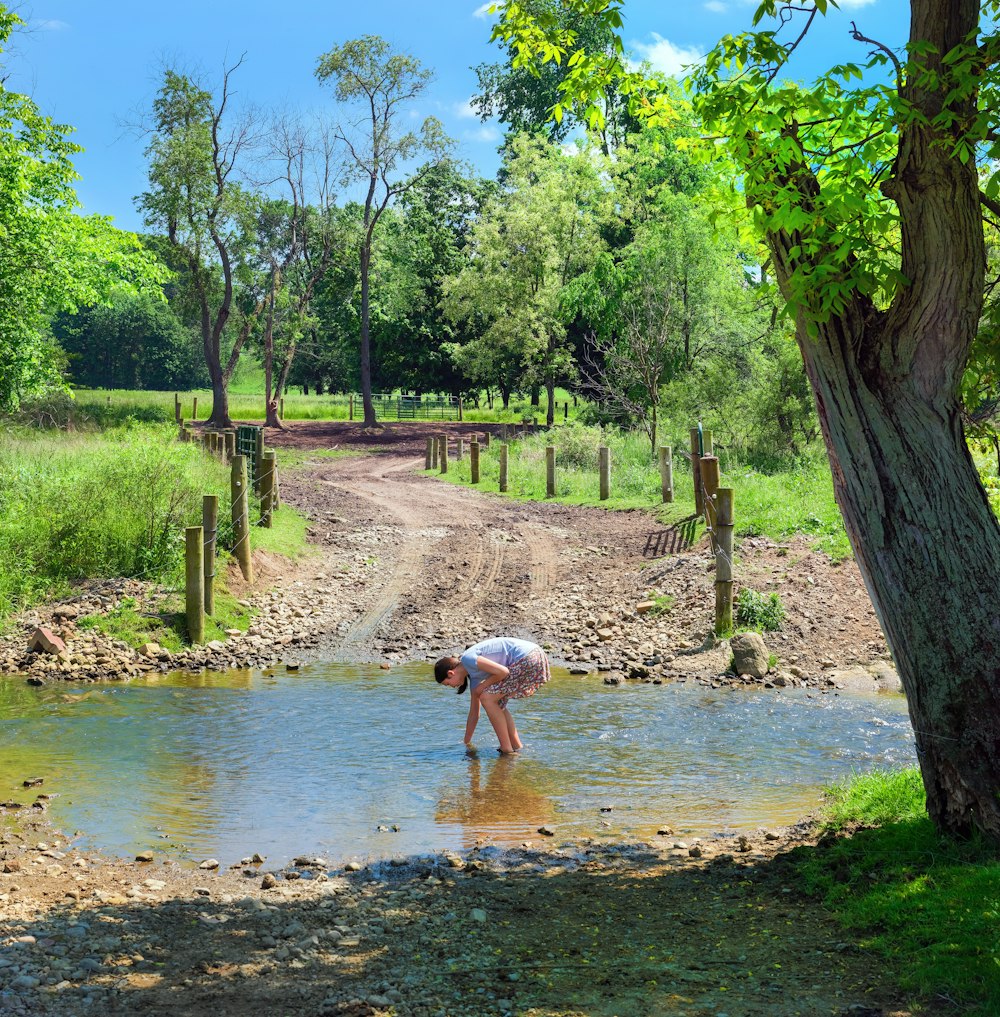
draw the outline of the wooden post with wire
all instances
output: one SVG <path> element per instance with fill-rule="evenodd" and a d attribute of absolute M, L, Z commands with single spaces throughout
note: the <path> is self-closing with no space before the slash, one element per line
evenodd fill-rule
<path fill-rule="evenodd" d="M 253 583 L 253 573 L 251 551 L 249 540 L 249 501 L 246 457 L 242 455 L 233 455 L 231 467 L 231 512 L 234 540 L 233 553 L 237 560 L 244 578 L 248 582 Z"/>
<path fill-rule="evenodd" d="M 717 513 L 717 507 L 715 496 L 720 484 L 719 461 L 717 457 L 706 455 L 700 459 L 700 467 L 704 496 L 704 515 L 706 526 L 709 531 L 713 552 L 717 545 L 716 519 Z"/>
<path fill-rule="evenodd" d="M 439 445 L 437 437 L 436 436 L 428 439 L 431 451 L 431 469 L 437 469 L 438 465 Z"/>
<path fill-rule="evenodd" d="M 429 470 L 432 468 L 433 450 L 435 439 L 429 436 L 426 440 L 425 467 L 425 470 Z"/>
<path fill-rule="evenodd" d="M 225 461 L 231 463 L 236 453 L 236 431 L 231 429 L 224 432 L 225 446 Z"/>
<path fill-rule="evenodd" d="M 480 482 L 480 445 L 477 440 L 473 440 L 470 444 L 470 456 L 471 484 L 477 484 Z"/>
<path fill-rule="evenodd" d="M 611 472 L 610 449 L 606 446 L 599 446 L 599 492 L 600 500 L 607 500 L 610 496 L 610 480 Z"/>
<path fill-rule="evenodd" d="M 509 450 L 507 444 L 502 444 L 499 451 L 499 491 L 505 494 L 508 490 L 508 456 Z"/>
<path fill-rule="evenodd" d="M 203 565 L 204 591 L 204 610 L 207 615 L 214 616 L 215 612 L 214 581 L 215 576 L 216 548 L 218 525 L 218 504 L 219 500 L 217 495 L 204 495 L 203 500 L 203 546 L 204 550 Z"/>
<path fill-rule="evenodd" d="M 734 523 L 734 491 L 730 488 L 719 488 L 716 493 L 716 524 L 718 535 L 716 546 L 716 615 L 715 630 L 717 635 L 729 632 L 733 629 L 733 545 Z"/>
<path fill-rule="evenodd" d="M 186 579 L 185 595 L 186 619 L 189 637 L 193 645 L 204 642 L 205 623 L 204 618 L 204 562 L 203 527 L 186 527 L 185 536 L 185 549 Z"/>
<path fill-rule="evenodd" d="M 482 433 L 482 445 L 484 449 L 489 449 L 491 442 L 491 433 L 488 431 Z"/>
<path fill-rule="evenodd" d="M 555 474 L 555 459 L 556 451 L 555 446 L 546 446 L 546 497 L 550 498 L 555 497 L 556 493 Z"/>
<path fill-rule="evenodd" d="M 456 459 L 460 462 L 464 457 L 464 445 L 465 439 L 461 436 L 457 436 L 456 441 Z"/>
<path fill-rule="evenodd" d="M 271 528 L 274 509 L 275 461 L 275 452 L 271 450 L 265 450 L 262 456 L 261 463 L 260 490 L 261 506 L 261 517 L 258 525 L 265 528 Z"/>
<path fill-rule="evenodd" d="M 672 450 L 670 446 L 659 446 L 658 453 L 662 503 L 672 503 L 674 498 L 673 477 Z"/>
<path fill-rule="evenodd" d="M 508 423 L 501 423 L 501 441 L 506 442 L 508 441 Z"/>
<path fill-rule="evenodd" d="M 447 434 L 443 434 L 438 437 L 439 452 L 438 459 L 441 474 L 448 474 L 448 439 Z"/>
<path fill-rule="evenodd" d="M 694 490 L 695 512 L 697 516 L 704 516 L 704 503 L 700 464 L 702 453 L 702 438 L 703 434 L 698 427 L 690 429 L 690 445 Z"/>

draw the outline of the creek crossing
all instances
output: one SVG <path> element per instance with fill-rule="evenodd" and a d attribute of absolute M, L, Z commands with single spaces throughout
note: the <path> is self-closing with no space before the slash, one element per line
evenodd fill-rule
<path fill-rule="evenodd" d="M 435 685 L 425 663 L 380 670 L 373 666 L 316 664 L 296 671 L 156 675 L 123 684 L 29 686 L 17 680 L 0 681 L 0 796 L 26 802 L 38 791 L 50 794 L 49 817 L 64 832 L 82 831 L 76 844 L 128 857 L 142 850 L 195 863 L 211 856 L 228 866 L 259 851 L 274 866 L 300 855 L 323 856 L 333 864 L 492 844 L 540 843 L 539 826 L 551 828 L 555 843 L 592 837 L 613 842 L 652 839 L 666 826 L 685 839 L 791 824 L 817 808 L 824 787 L 864 770 L 911 765 L 915 757 L 905 701 L 899 696 L 710 687 L 694 682 L 660 686 L 632 683 L 615 688 L 553 668 L 553 679 L 533 698 L 512 705 L 527 750 L 515 757 L 499 757 L 485 713 L 476 735 L 477 753 L 467 754 L 461 740 L 469 700 Z M 23 780 L 44 777 L 44 786 L 25 791 Z"/>

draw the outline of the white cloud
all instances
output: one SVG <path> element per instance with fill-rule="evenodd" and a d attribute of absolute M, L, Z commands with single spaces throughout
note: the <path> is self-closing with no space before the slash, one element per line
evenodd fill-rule
<path fill-rule="evenodd" d="M 492 19 L 494 15 L 490 13 L 490 8 L 494 5 L 494 0 L 488 0 L 488 2 L 484 3 L 473 12 L 474 17 L 484 20 Z"/>
<path fill-rule="evenodd" d="M 496 128 L 488 124 L 480 127 L 474 130 L 465 131 L 462 136 L 467 140 L 482 142 L 492 142 L 501 140 L 501 132 Z"/>
<path fill-rule="evenodd" d="M 839 0 L 839 5 L 841 8 L 850 9 L 859 8 L 871 5 L 877 1 L 875 0 Z"/>
<path fill-rule="evenodd" d="M 709 0 L 703 4 L 704 9 L 712 13 L 725 13 L 728 9 L 727 4 L 718 0 Z"/>
<path fill-rule="evenodd" d="M 30 23 L 31 27 L 43 31 L 60 31 L 68 29 L 72 26 L 67 22 L 55 19 L 32 19 Z"/>
<path fill-rule="evenodd" d="M 632 42 L 632 47 L 644 61 L 648 62 L 657 71 L 670 76 L 679 76 L 684 74 L 687 66 L 701 62 L 705 54 L 693 48 L 678 47 L 658 34 L 654 32 L 650 34 L 653 42 Z"/>
<path fill-rule="evenodd" d="M 454 114 L 463 119 L 478 119 L 479 115 L 473 108 L 471 98 L 462 102 L 454 103 L 452 107 Z"/>

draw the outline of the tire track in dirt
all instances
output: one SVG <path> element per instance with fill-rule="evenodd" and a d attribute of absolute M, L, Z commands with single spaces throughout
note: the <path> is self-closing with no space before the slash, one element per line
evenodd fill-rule
<path fill-rule="evenodd" d="M 518 525 L 517 531 L 527 546 L 530 557 L 529 566 L 530 600 L 548 598 L 556 585 L 558 570 L 557 553 L 550 538 L 543 529 L 534 524 L 527 523 Z"/>

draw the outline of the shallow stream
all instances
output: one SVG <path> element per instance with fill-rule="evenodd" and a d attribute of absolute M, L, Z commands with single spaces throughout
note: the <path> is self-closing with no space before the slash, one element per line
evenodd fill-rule
<path fill-rule="evenodd" d="M 43 776 L 53 822 L 67 833 L 83 830 L 82 844 L 127 856 L 146 848 L 195 861 L 212 856 L 226 865 L 259 851 L 274 865 L 300 854 L 321 854 L 332 862 L 470 847 L 484 840 L 504 845 L 539 840 L 538 826 L 549 825 L 558 840 L 591 837 L 649 839 L 665 824 L 686 837 L 791 823 L 817 808 L 824 787 L 859 770 L 911 764 L 915 758 L 904 698 L 754 689 L 711 689 L 697 684 L 604 686 L 594 677 L 579 680 L 555 668 L 553 680 L 531 699 L 512 706 L 526 750 L 516 757 L 497 757 L 494 736 L 484 713 L 476 736 L 477 754 L 466 754 L 462 739 L 468 700 L 435 685 L 425 664 L 388 670 L 328 664 L 288 673 L 241 672 L 156 676 L 126 684 L 26 686 L 22 681 L 0 681 L 0 797 L 30 802 L 36 791 L 22 789 L 23 780 Z"/>

